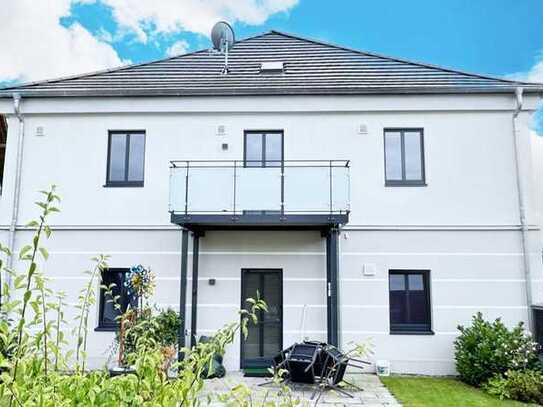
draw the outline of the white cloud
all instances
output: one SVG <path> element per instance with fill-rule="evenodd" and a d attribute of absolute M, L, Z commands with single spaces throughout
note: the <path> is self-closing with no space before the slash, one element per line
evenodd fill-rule
<path fill-rule="evenodd" d="M 34 0 L 3 0 L 0 9 L 0 74 L 0 81 L 17 80 L 38 80 L 80 73 L 118 66 L 123 63 L 114 49 L 102 39 L 97 39 L 80 24 L 75 23 L 67 28 L 60 24 L 60 19 L 70 14 L 71 0 L 38 1 Z"/>
<path fill-rule="evenodd" d="M 541 60 L 533 66 L 531 70 L 527 73 L 525 79 L 528 80 L 526 81 L 543 83 L 543 60 Z"/>
<path fill-rule="evenodd" d="M 506 76 L 511 79 L 530 82 L 543 83 L 543 51 L 539 53 L 536 59 L 536 62 L 533 67 L 529 70 L 525 72 L 519 72 L 512 74 Z"/>
<path fill-rule="evenodd" d="M 173 33 L 183 31 L 188 31 L 208 36 L 214 23 L 220 20 L 226 20 L 232 22 L 239 22 L 251 25 L 258 25 L 264 23 L 271 15 L 289 10 L 297 4 L 298 0 L 163 0 L 159 1 L 153 0 L 97 0 L 111 8 L 115 19 L 120 26 L 133 32 L 140 42 L 146 43 L 148 39 L 148 33 L 154 34 L 159 33 Z"/>
<path fill-rule="evenodd" d="M 509 79 L 527 82 L 543 83 L 543 52 L 542 50 L 536 58 L 536 62 L 531 69 L 525 72 L 519 72 L 505 76 Z M 532 125 L 534 129 L 538 133 L 543 136 L 543 100 L 539 106 L 538 112 L 533 116 Z"/>
<path fill-rule="evenodd" d="M 186 53 L 189 47 L 189 43 L 185 40 L 181 40 L 177 41 L 168 48 L 166 52 L 168 56 L 174 56 Z"/>

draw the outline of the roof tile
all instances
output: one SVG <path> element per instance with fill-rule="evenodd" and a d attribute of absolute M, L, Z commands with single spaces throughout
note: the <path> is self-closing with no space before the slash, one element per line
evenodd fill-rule
<path fill-rule="evenodd" d="M 543 84 L 531 84 L 490 77 L 382 56 L 278 32 L 273 31 L 236 42 L 229 54 L 229 73 L 223 76 L 224 57 L 207 49 L 157 61 L 71 77 L 19 85 L 0 90 L 0 96 L 8 96 L 15 92 L 28 96 L 59 96 L 180 95 L 199 95 L 326 94 L 495 92 L 507 92 L 521 85 L 528 91 L 543 92 Z M 284 70 L 276 73 L 261 73 L 262 62 L 284 62 Z"/>

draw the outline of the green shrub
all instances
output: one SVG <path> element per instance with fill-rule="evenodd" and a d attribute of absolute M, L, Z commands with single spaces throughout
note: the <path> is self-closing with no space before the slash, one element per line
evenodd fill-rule
<path fill-rule="evenodd" d="M 138 340 L 143 339 L 154 343 L 160 348 L 173 347 L 177 346 L 180 323 L 180 318 L 177 312 L 171 309 L 164 310 L 160 311 L 158 315 L 153 315 L 151 308 L 147 307 L 138 313 L 134 321 L 126 324 L 126 330 L 124 334 L 124 345 L 123 356 L 124 360 L 129 355 L 136 352 L 136 345 Z"/>
<path fill-rule="evenodd" d="M 518 371 L 512 370 L 508 371 L 503 375 L 498 375 L 491 379 L 484 386 L 484 390 L 493 395 L 502 399 L 506 398 L 531 403 L 543 404 L 543 373 L 539 370 L 528 369 L 523 371 Z"/>
<path fill-rule="evenodd" d="M 160 341 L 163 346 L 173 346 L 177 345 L 179 329 L 181 321 L 178 313 L 169 307 L 167 310 L 162 310 L 155 318 L 157 325 L 157 334 L 159 335 Z"/>
<path fill-rule="evenodd" d="M 509 370 L 518 370 L 534 368 L 538 366 L 537 345 L 529 334 L 525 332 L 522 322 L 510 331 L 499 318 L 492 322 L 484 320 L 481 313 L 477 313 L 473 318 L 471 327 L 458 326 L 461 333 L 455 342 L 455 350 L 456 368 L 462 381 L 475 386 L 480 386 L 496 375 L 502 375 Z"/>

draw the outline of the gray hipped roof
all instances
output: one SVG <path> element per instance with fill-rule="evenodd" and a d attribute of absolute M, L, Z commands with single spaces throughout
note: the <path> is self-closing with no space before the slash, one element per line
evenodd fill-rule
<path fill-rule="evenodd" d="M 521 85 L 526 91 L 543 92 L 543 84 L 529 84 L 479 75 L 367 53 L 275 31 L 271 31 L 236 42 L 229 55 L 229 74 L 221 75 L 225 57 L 209 50 L 203 50 L 162 60 L 82 75 L 40 82 L 31 83 L 0 89 L 0 96 L 11 96 L 15 91 L 24 96 L 129 96 L 246 95 L 358 94 L 403 93 L 484 93 L 509 92 Z M 261 63 L 270 61 L 284 62 L 283 72 L 266 73 L 261 71 Z"/>

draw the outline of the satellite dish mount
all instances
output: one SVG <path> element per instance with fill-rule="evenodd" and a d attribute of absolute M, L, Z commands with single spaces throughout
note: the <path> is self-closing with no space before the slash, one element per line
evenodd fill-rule
<path fill-rule="evenodd" d="M 232 47 L 235 41 L 235 37 L 234 32 L 231 26 L 227 22 L 221 21 L 213 26 L 211 34 L 211 39 L 213 44 L 213 48 L 219 52 L 224 53 L 225 57 L 225 64 L 223 69 L 221 73 L 225 75 L 229 73 L 228 60 L 228 55 L 229 51 Z"/>

